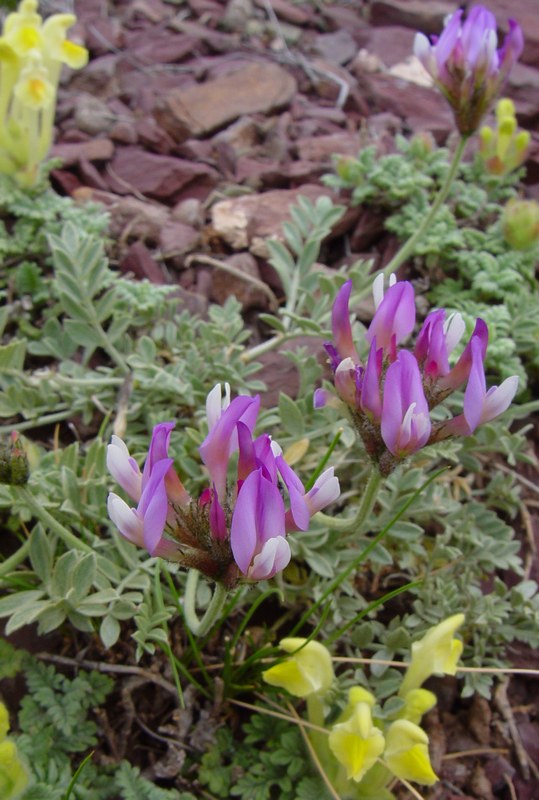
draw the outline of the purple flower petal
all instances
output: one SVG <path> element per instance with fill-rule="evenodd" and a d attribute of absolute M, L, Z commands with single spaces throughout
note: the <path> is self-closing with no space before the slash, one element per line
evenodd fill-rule
<path fill-rule="evenodd" d="M 285 512 L 284 503 L 277 487 L 263 477 L 261 468 L 249 475 L 240 488 L 232 517 L 230 536 L 231 549 L 235 560 L 243 574 L 247 575 L 253 559 L 262 549 L 265 542 L 274 537 L 285 535 Z"/>
<path fill-rule="evenodd" d="M 381 435 L 389 451 L 400 458 L 415 452 L 426 444 L 430 436 L 431 428 L 428 405 L 425 397 L 418 365 L 414 355 L 404 350 L 399 353 L 398 359 L 388 368 L 385 378 L 381 425 Z"/>
<path fill-rule="evenodd" d="M 237 396 L 222 414 L 199 448 L 202 460 L 206 466 L 210 475 L 212 483 L 215 484 L 220 501 L 224 502 L 226 491 L 226 483 L 229 458 L 238 446 L 237 423 L 241 420 L 252 433 L 255 424 L 260 402 L 259 397 L 252 398 L 245 396 Z"/>
<path fill-rule="evenodd" d="M 382 404 L 380 396 L 380 379 L 382 370 L 383 356 L 383 350 L 377 348 L 377 339 L 374 337 L 371 343 L 370 350 L 363 376 L 361 388 L 361 395 L 360 400 L 362 409 L 375 421 L 379 422 L 382 412 Z"/>
<path fill-rule="evenodd" d="M 377 346 L 387 353 L 393 353 L 396 345 L 406 338 L 412 331 L 415 325 L 415 303 L 413 286 L 407 281 L 400 281 L 389 287 L 376 311 L 366 335 L 367 340 L 370 344 L 376 338 Z"/>
<path fill-rule="evenodd" d="M 349 302 L 352 289 L 352 281 L 348 280 L 340 289 L 335 299 L 332 310 L 332 324 L 333 342 L 338 353 L 341 359 L 350 357 L 357 362 L 359 359 L 352 338 L 352 333 L 350 321 Z"/>

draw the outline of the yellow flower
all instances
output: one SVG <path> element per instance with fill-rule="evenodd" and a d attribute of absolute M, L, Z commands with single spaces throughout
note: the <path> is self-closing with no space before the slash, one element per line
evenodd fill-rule
<path fill-rule="evenodd" d="M 334 675 L 331 657 L 329 651 L 320 643 L 312 641 L 305 644 L 305 638 L 286 638 L 280 641 L 280 647 L 287 652 L 294 654 L 289 658 L 263 672 L 262 676 L 265 681 L 271 685 L 286 689 L 291 694 L 298 697 L 308 697 L 315 694 L 324 695 L 331 687 L 334 679 Z"/>
<path fill-rule="evenodd" d="M 4 800 L 17 800 L 21 795 L 28 784 L 29 780 L 28 774 L 22 762 L 19 757 L 15 743 L 7 739 L 0 743 L 0 797 Z"/>
<path fill-rule="evenodd" d="M 23 106 L 36 110 L 48 107 L 55 101 L 55 91 L 54 86 L 49 82 L 47 70 L 41 65 L 40 60 L 36 57 L 30 61 L 28 66 L 22 71 L 18 80 L 14 88 L 14 95 Z"/>
<path fill-rule="evenodd" d="M 485 125 L 480 131 L 480 144 L 479 151 L 484 160 L 487 171 L 492 174 L 503 175 L 519 167 L 527 157 L 531 137 L 528 131 L 518 130 L 514 105 L 511 100 L 504 98 L 499 101 L 496 108 L 497 125 L 495 130 Z"/>
<path fill-rule="evenodd" d="M 39 29 L 41 27 L 42 17 L 37 12 L 38 4 L 37 0 L 22 0 L 19 5 L 18 10 L 9 14 L 6 18 L 4 24 L 4 34 L 11 34 L 23 27 L 31 27 Z"/>
<path fill-rule="evenodd" d="M 407 720 L 396 720 L 389 728 L 386 734 L 386 745 L 384 755 L 384 761 L 396 777 L 426 785 L 432 785 L 439 780 L 431 766 L 428 749 L 428 736 L 419 726 Z"/>
<path fill-rule="evenodd" d="M 404 719 L 414 723 L 419 724 L 423 715 L 434 707 L 437 701 L 436 695 L 426 689 L 418 688 L 409 691 L 404 698 L 405 705 L 397 715 L 399 719 Z"/>
<path fill-rule="evenodd" d="M 463 614 L 457 614 L 450 617 L 428 630 L 423 639 L 412 644 L 412 657 L 411 662 L 406 672 L 399 691 L 399 696 L 405 698 L 409 691 L 420 687 L 430 675 L 456 674 L 457 664 L 463 649 L 462 641 L 453 638 L 456 631 L 463 623 L 465 618 Z"/>
<path fill-rule="evenodd" d="M 15 743 L 6 738 L 9 727 L 9 719 L 8 712 L 4 704 L 0 702 L 0 797 L 3 800 L 17 800 L 26 787 L 29 779 L 27 771 L 19 757 Z"/>
<path fill-rule="evenodd" d="M 2 703 L 0 703 L 0 742 L 2 742 L 6 737 L 10 727 L 9 722 L 9 717 L 8 712 L 6 706 Z"/>
<path fill-rule="evenodd" d="M 43 36 L 46 55 L 51 59 L 65 64 L 74 69 L 78 69 L 83 67 L 88 63 L 89 54 L 87 49 L 66 39 L 67 29 L 73 25 L 76 21 L 76 17 L 71 14 L 55 14 L 48 18 L 43 25 Z"/>
<path fill-rule="evenodd" d="M 357 702 L 346 721 L 334 725 L 329 735 L 329 746 L 336 759 L 345 769 L 348 780 L 360 781 L 366 773 L 375 763 L 384 750 L 385 742 L 382 732 L 373 725 L 370 702 Z"/>

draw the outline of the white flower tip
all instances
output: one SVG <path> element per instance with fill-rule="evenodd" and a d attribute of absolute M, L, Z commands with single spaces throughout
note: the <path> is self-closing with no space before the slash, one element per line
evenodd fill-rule
<path fill-rule="evenodd" d="M 423 63 L 428 57 L 431 49 L 431 45 L 428 38 L 425 34 L 419 32 L 414 36 L 413 48 L 413 52 L 416 57 Z"/>
<path fill-rule="evenodd" d="M 383 272 L 380 272 L 373 281 L 372 290 L 375 308 L 376 309 L 378 308 L 383 299 L 384 293 L 384 276 Z"/>

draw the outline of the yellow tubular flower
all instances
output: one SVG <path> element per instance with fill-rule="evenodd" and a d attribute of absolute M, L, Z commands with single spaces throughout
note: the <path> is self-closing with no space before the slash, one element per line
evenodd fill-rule
<path fill-rule="evenodd" d="M 465 618 L 463 614 L 457 614 L 450 617 L 428 630 L 423 639 L 412 644 L 412 657 L 411 662 L 406 672 L 398 694 L 404 699 L 410 690 L 418 688 L 432 675 L 455 675 L 457 664 L 463 649 L 462 641 L 453 638 L 456 631 L 463 623 Z"/>
<path fill-rule="evenodd" d="M 44 41 L 41 31 L 37 28 L 32 26 L 20 26 L 11 33 L 5 36 L 6 41 L 13 49 L 19 57 L 24 58 L 33 50 L 43 51 Z"/>
<path fill-rule="evenodd" d="M 33 27 L 38 29 L 41 27 L 42 17 L 37 12 L 38 4 L 37 0 L 22 0 L 19 5 L 18 10 L 9 14 L 6 18 L 4 24 L 4 34 L 7 35 L 13 33 L 22 27 Z"/>
<path fill-rule="evenodd" d="M 262 677 L 268 684 L 285 689 L 294 696 L 304 698 L 314 694 L 325 695 L 331 687 L 334 679 L 334 675 L 331 657 L 329 651 L 320 643 L 311 641 L 306 644 L 304 638 L 286 638 L 280 641 L 280 647 L 288 653 L 294 653 L 291 657 L 272 667 L 262 673 Z"/>
<path fill-rule="evenodd" d="M 43 35 L 45 46 L 45 51 L 48 57 L 52 60 L 67 64 L 71 68 L 78 69 L 83 67 L 87 64 L 89 56 L 87 49 L 66 39 L 67 29 L 73 25 L 76 21 L 76 17 L 71 14 L 55 14 L 48 18 L 43 25 Z"/>
<path fill-rule="evenodd" d="M 428 748 L 428 736 L 419 726 L 407 720 L 396 720 L 389 728 L 386 734 L 386 745 L 384 755 L 384 761 L 396 777 L 409 781 L 413 781 L 423 785 L 432 785 L 439 780 L 431 766 Z"/>
<path fill-rule="evenodd" d="M 8 712 L 4 704 L 0 702 L 0 797 L 3 800 L 17 800 L 21 795 L 28 784 L 29 779 L 27 771 L 19 757 L 15 743 L 6 738 L 9 727 L 9 717 Z"/>
<path fill-rule="evenodd" d="M 28 784 L 29 780 L 28 774 L 22 762 L 19 757 L 15 743 L 7 739 L 0 743 L 0 797 L 4 800 L 18 800 Z"/>
<path fill-rule="evenodd" d="M 55 98 L 55 92 L 54 88 L 48 79 L 47 71 L 42 68 L 31 68 L 24 71 L 14 88 L 14 94 L 18 101 L 25 107 L 36 110 L 46 108 L 54 102 Z"/>
<path fill-rule="evenodd" d="M 367 772 L 375 763 L 384 750 L 385 742 L 382 732 L 373 725 L 370 704 L 365 702 L 358 702 L 349 717 L 346 721 L 334 725 L 329 735 L 329 748 L 339 763 L 345 768 L 348 780 L 360 781 Z"/>

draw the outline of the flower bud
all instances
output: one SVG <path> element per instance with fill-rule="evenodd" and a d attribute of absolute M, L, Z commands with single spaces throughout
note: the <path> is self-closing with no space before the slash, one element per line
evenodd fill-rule
<path fill-rule="evenodd" d="M 21 441 L 17 432 L 13 432 L 11 436 L 8 444 L 0 448 L 0 483 L 15 485 L 21 485 L 27 483 L 29 475 L 29 471 L 28 460 Z"/>
<path fill-rule="evenodd" d="M 534 200 L 524 200 L 512 199 L 506 204 L 502 216 L 502 226 L 504 239 L 514 250 L 525 250 L 534 246 L 539 240 L 539 204 Z"/>

